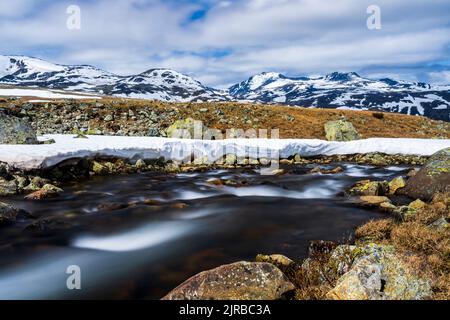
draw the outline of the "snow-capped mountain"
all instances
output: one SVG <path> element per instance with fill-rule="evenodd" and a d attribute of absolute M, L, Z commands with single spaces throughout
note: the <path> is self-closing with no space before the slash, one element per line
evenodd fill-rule
<path fill-rule="evenodd" d="M 378 110 L 416 115 L 423 115 L 433 118 L 449 121 L 450 109 L 450 86 L 433 86 L 423 83 L 410 83 L 397 81 L 390 79 L 371 80 L 361 77 L 356 73 L 344 73 L 334 72 L 323 77 L 311 78 L 306 77 L 294 78 L 275 73 L 263 73 L 252 77 L 247 80 L 229 88 L 230 95 L 237 99 L 263 103 L 278 103 L 308 107 L 335 108 L 369 110 Z"/>
<path fill-rule="evenodd" d="M 207 87 L 190 77 L 169 69 L 152 69 L 138 75 L 126 76 L 119 76 L 88 65 L 72 66 L 53 64 L 40 59 L 22 56 L 0 56 L 0 84 L 7 84 L 19 86 L 35 87 L 90 92 L 125 97 L 160 100 L 174 102 L 199 101 L 218 101 L 229 100 L 225 91 L 218 90 Z"/>
<path fill-rule="evenodd" d="M 434 86 L 423 83 L 411 83 L 389 79 L 373 80 L 361 77 L 356 73 L 343 73 L 335 72 L 322 77 L 288 77 L 278 73 L 261 73 L 231 87 L 227 90 L 218 90 L 204 85 L 191 77 L 169 69 L 151 69 L 137 75 L 119 76 L 88 65 L 72 66 L 53 64 L 40 59 L 21 56 L 0 56 L 0 84 L 78 91 L 124 97 L 151 99 L 173 102 L 208 101 L 245 101 L 261 103 L 272 103 L 308 107 L 333 108 L 368 110 L 378 110 L 416 115 L 417 114 L 440 120 L 450 121 L 450 86 Z"/>

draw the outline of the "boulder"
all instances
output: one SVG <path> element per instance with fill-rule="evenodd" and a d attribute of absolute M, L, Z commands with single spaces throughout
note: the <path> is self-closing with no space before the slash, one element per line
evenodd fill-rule
<path fill-rule="evenodd" d="M 349 190 L 350 195 L 373 196 L 383 196 L 387 193 L 388 187 L 388 183 L 384 181 L 383 182 L 377 181 L 372 181 L 364 180 L 366 181 L 361 181 L 359 182 Z"/>
<path fill-rule="evenodd" d="M 175 121 L 173 124 L 166 129 L 166 133 L 167 137 L 172 138 L 183 138 L 192 139 L 196 138 L 201 139 L 203 134 L 203 130 L 201 122 L 197 122 L 191 118 L 187 118 L 187 119 Z M 196 137 L 197 134 L 200 137 Z"/>
<path fill-rule="evenodd" d="M 7 204 L 0 202 L 0 226 L 8 225 L 14 223 L 16 220 L 17 215 L 19 214 L 19 210 L 18 210 Z"/>
<path fill-rule="evenodd" d="M 359 199 L 362 205 L 371 206 L 379 206 L 384 203 L 391 203 L 391 201 L 389 198 L 382 196 L 361 196 Z"/>
<path fill-rule="evenodd" d="M 0 110 L 0 144 L 37 144 L 38 142 L 35 131 L 32 127 L 30 123 L 25 119 L 13 116 L 6 113 Z"/>
<path fill-rule="evenodd" d="M 405 188 L 402 189 L 401 193 L 415 199 L 421 199 L 426 201 L 431 200 L 436 193 L 441 193 L 450 192 L 450 148 L 446 148 L 434 154 L 420 170 L 415 175 L 408 179 Z"/>
<path fill-rule="evenodd" d="M 339 120 L 337 121 L 330 121 L 325 124 L 325 129 L 326 137 L 328 141 L 350 141 L 359 139 L 359 135 L 351 122 L 344 120 Z"/>
<path fill-rule="evenodd" d="M 390 195 L 394 195 L 397 191 L 398 190 L 405 187 L 406 185 L 406 183 L 403 177 L 396 177 L 388 183 L 389 191 L 389 193 Z"/>
<path fill-rule="evenodd" d="M 17 194 L 18 190 L 18 186 L 16 181 L 14 180 L 9 181 L 5 179 L 0 177 L 0 196 L 6 196 L 13 195 Z"/>
<path fill-rule="evenodd" d="M 335 300 L 418 300 L 430 298 L 432 294 L 430 280 L 419 278 L 414 271 L 403 262 L 397 254 L 393 247 L 373 244 L 370 244 L 353 250 L 353 254 L 355 258 L 350 270 L 338 279 L 336 286 L 327 293 L 327 298 Z"/>
<path fill-rule="evenodd" d="M 197 274 L 186 281 L 163 298 L 163 300 L 274 300 L 281 299 L 287 293 L 294 290 L 294 285 L 288 281 L 286 277 L 275 265 L 268 263 L 252 262 L 238 262 L 232 264 L 224 265 L 214 269 Z"/>

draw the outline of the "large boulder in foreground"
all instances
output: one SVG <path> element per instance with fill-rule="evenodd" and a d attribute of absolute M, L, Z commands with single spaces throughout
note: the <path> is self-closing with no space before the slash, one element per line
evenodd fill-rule
<path fill-rule="evenodd" d="M 344 120 L 339 120 L 337 121 L 330 121 L 325 124 L 325 129 L 326 137 L 328 141 L 350 141 L 359 139 L 359 135 L 351 122 Z"/>
<path fill-rule="evenodd" d="M 336 286 L 328 292 L 326 298 L 334 300 L 420 300 L 430 298 L 432 294 L 431 284 L 429 280 L 418 277 L 414 271 L 403 262 L 392 247 L 373 244 L 368 244 L 367 246 L 354 249 L 352 253 L 356 257 L 349 271 L 342 276 L 337 282 Z"/>
<path fill-rule="evenodd" d="M 38 143 L 35 131 L 27 120 L 14 116 L 10 115 L 3 111 L 0 111 L 0 144 L 34 144 Z"/>
<path fill-rule="evenodd" d="M 434 154 L 424 166 L 412 177 L 406 182 L 406 187 L 401 190 L 401 193 L 415 199 L 429 200 L 437 193 L 441 193 L 450 192 L 450 148 L 446 148 Z"/>
<path fill-rule="evenodd" d="M 163 300 L 274 300 L 282 298 L 284 294 L 294 289 L 294 285 L 288 281 L 286 277 L 277 267 L 269 263 L 251 262 L 238 262 L 228 265 L 224 265 L 214 269 L 197 274 L 186 281 L 163 298 Z"/>

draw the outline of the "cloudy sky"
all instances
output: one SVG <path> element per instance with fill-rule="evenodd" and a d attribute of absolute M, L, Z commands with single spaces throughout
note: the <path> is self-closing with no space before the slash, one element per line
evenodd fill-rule
<path fill-rule="evenodd" d="M 377 78 L 387 76 L 397 79 L 450 84 L 450 0 L 217 0 L 13 0 L 0 0 L 0 54 L 17 54 L 33 56 L 64 64 L 91 64 L 119 74 L 135 74 L 154 67 L 167 67 L 186 73 L 211 86 L 223 87 L 264 71 L 280 72 L 290 76 L 319 75 L 337 71 L 355 71 L 364 76 Z M 67 8 L 71 5 L 78 5 L 81 10 L 81 30 L 67 29 Z M 377 5 L 381 10 L 381 30 L 367 29 L 367 7 Z"/>

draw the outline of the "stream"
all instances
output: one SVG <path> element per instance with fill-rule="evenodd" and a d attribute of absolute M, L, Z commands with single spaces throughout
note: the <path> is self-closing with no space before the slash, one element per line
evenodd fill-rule
<path fill-rule="evenodd" d="M 35 219 L 25 218 L 13 226 L 1 228 L 0 236 L 0 299 L 159 299 L 194 274 L 224 264 L 244 260 L 253 261 L 257 253 L 271 254 L 279 252 L 297 261 L 306 257 L 310 240 L 344 241 L 350 238 L 356 227 L 372 219 L 383 218 L 383 213 L 355 206 L 339 194 L 357 181 L 364 179 L 388 179 L 408 173 L 409 167 L 375 167 L 341 163 L 322 167 L 334 168 L 339 164 L 345 171 L 334 175 L 308 173 L 314 166 L 298 166 L 287 174 L 276 176 L 263 176 L 250 169 L 218 170 L 201 173 L 169 175 L 150 173 L 92 178 L 86 181 L 63 185 L 64 193 L 57 198 L 40 201 L 25 201 L 22 196 L 0 198 L 1 201 L 30 212 Z M 81 290 L 69 290 L 66 285 L 67 266 L 78 265 L 81 271 Z M 218 179 L 229 181 L 227 185 L 218 185 L 210 182 Z"/>

